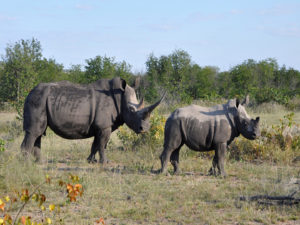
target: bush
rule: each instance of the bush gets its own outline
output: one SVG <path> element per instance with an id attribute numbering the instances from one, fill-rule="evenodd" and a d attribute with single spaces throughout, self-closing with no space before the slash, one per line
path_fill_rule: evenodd
<path id="1" fill-rule="evenodd" d="M 156 112 L 151 113 L 150 122 L 151 125 L 149 131 L 138 135 L 136 134 L 126 126 L 124 126 L 120 127 L 117 133 L 117 135 L 121 141 L 123 146 L 124 150 L 135 150 L 143 146 L 146 146 L 151 149 L 162 146 L 164 137 L 164 125 L 166 121 L 166 119 L 164 116 L 160 115 Z"/>
<path id="2" fill-rule="evenodd" d="M 273 125 L 271 128 L 269 127 L 262 128 L 261 133 L 261 137 L 253 141 L 248 140 L 242 137 L 237 138 L 231 146 L 229 146 L 229 156 L 231 159 L 247 161 L 261 161 L 266 160 L 274 162 L 290 162 L 299 155 L 300 151 L 300 136 L 297 132 L 294 136 L 290 131 L 293 127 L 297 127 L 293 119 L 294 113 L 286 114 L 283 119 L 280 119 L 280 125 Z"/>
<path id="3" fill-rule="evenodd" d="M 5 150 L 5 141 L 2 139 L 0 139 L 0 152 L 4 152 Z"/>

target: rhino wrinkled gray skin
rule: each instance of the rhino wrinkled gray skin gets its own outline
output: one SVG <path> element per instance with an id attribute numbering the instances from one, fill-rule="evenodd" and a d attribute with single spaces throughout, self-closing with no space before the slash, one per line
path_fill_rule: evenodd
<path id="1" fill-rule="evenodd" d="M 215 153 L 210 171 L 210 174 L 217 175 L 226 176 L 224 168 L 224 160 L 227 147 L 233 140 L 233 139 L 241 134 L 246 138 L 252 140 L 260 136 L 259 123 L 259 116 L 255 120 L 250 118 L 245 109 L 245 107 L 249 101 L 248 95 L 240 105 L 239 100 L 235 99 L 230 100 L 225 104 L 212 107 L 204 107 L 193 105 L 177 109 L 170 115 L 165 124 L 165 130 L 164 149 L 160 157 L 162 166 L 159 172 L 164 173 L 166 172 L 168 160 L 170 160 L 174 168 L 174 173 L 179 173 L 179 151 L 183 144 L 196 151 L 208 151 L 215 150 Z M 219 169 L 217 174 L 216 167 Z"/>
<path id="2" fill-rule="evenodd" d="M 41 137 L 45 133 L 48 125 L 57 135 L 67 139 L 80 139 L 94 137 L 94 139 L 88 159 L 89 162 L 96 162 L 95 155 L 99 150 L 101 164 L 108 162 L 104 150 L 109 140 L 111 133 L 121 125 L 125 123 L 133 130 L 137 133 L 145 132 L 150 128 L 149 119 L 150 113 L 159 105 L 162 99 L 148 107 L 144 107 L 143 99 L 138 103 L 134 88 L 127 85 L 125 80 L 118 78 L 111 79 L 113 80 L 102 79 L 90 84 L 84 85 L 74 84 L 67 81 L 48 83 L 40 83 L 30 92 L 25 101 L 24 108 L 23 128 L 25 132 L 25 136 L 21 146 L 22 152 L 27 155 L 32 152 L 38 162 L 40 159 Z"/>

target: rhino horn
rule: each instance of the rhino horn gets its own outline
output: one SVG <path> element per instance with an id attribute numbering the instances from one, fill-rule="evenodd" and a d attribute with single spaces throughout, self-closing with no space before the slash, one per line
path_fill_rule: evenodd
<path id="1" fill-rule="evenodd" d="M 135 81 L 132 87 L 136 90 L 139 88 L 140 84 L 140 79 L 141 79 L 139 75 L 138 77 L 136 77 Z"/>
<path id="2" fill-rule="evenodd" d="M 143 97 L 137 107 L 137 110 L 140 110 L 144 108 L 144 99 Z"/>
<path id="3" fill-rule="evenodd" d="M 141 112 L 143 116 L 143 118 L 145 118 L 149 117 L 152 111 L 161 103 L 164 98 L 166 94 L 165 92 L 161 99 L 152 105 L 147 107 L 140 110 L 139 112 Z"/>
<path id="4" fill-rule="evenodd" d="M 249 103 L 249 95 L 247 95 L 243 101 L 242 104 L 243 105 L 247 106 Z"/>

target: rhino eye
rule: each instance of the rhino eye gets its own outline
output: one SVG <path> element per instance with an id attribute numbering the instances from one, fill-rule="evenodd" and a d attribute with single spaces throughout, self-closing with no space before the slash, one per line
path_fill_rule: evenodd
<path id="1" fill-rule="evenodd" d="M 129 110 L 132 112 L 135 112 L 135 108 L 133 106 L 129 106 Z"/>

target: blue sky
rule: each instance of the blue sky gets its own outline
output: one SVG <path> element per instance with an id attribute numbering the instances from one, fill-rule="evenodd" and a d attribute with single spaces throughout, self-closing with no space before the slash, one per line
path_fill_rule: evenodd
<path id="1" fill-rule="evenodd" d="M 280 66 L 284 65 L 300 70 L 300 0 L 254 0 L 250 1 L 232 0 L 212 0 L 208 1 L 194 0 L 88 0 L 81 1 L 60 0 L 0 0 L 0 55 L 4 55 L 7 44 L 13 44 L 22 39 L 36 38 L 41 42 L 44 57 L 54 59 L 68 68 L 73 64 L 85 65 L 85 61 L 98 55 L 103 56 L 115 57 L 117 61 L 125 61 L 131 65 L 133 73 L 145 71 L 145 63 L 148 57 L 152 52 L 157 57 L 170 54 L 177 49 L 185 50 L 190 54 L 193 62 L 203 66 L 217 66 L 221 71 L 228 70 L 234 66 L 248 59 L 260 60 L 268 58 L 275 58 Z"/>

